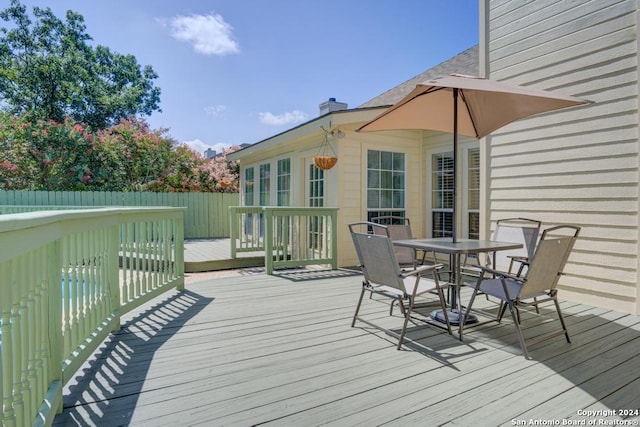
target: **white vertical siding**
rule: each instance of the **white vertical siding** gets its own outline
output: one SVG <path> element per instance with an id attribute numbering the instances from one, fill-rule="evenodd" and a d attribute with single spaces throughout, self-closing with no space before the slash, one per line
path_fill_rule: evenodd
<path id="1" fill-rule="evenodd" d="M 560 283 L 563 298 L 640 314 L 638 275 L 638 90 L 637 71 L 638 53 L 636 0 L 514 1 L 486 1 L 485 6 L 489 14 L 488 27 L 483 30 L 488 40 L 486 58 L 491 79 L 531 86 L 589 99 L 595 102 L 591 105 L 538 116 L 511 124 L 487 138 L 488 209 L 491 222 L 503 217 L 524 216 L 542 220 L 545 227 L 565 222 L 581 226 L 581 234 Z"/>

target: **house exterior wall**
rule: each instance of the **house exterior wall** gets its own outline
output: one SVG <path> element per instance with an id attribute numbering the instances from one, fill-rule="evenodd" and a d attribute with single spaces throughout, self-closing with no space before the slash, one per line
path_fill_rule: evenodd
<path id="1" fill-rule="evenodd" d="M 368 150 L 390 151 L 405 154 L 405 215 L 411 220 L 412 230 L 416 236 L 423 236 L 422 208 L 424 195 L 422 189 L 422 158 L 421 133 L 413 131 L 379 132 L 363 133 L 349 132 L 340 145 L 340 176 L 339 181 L 342 204 L 338 215 L 339 219 L 339 230 L 347 231 L 349 223 L 365 220 L 367 216 L 367 196 L 366 191 L 367 175 L 367 154 Z M 346 232 L 339 234 L 339 266 L 352 266 L 358 264 L 357 258 L 350 235 Z"/>
<path id="2" fill-rule="evenodd" d="M 562 298 L 640 315 L 640 287 L 638 283 L 638 75 L 637 0 L 600 1 L 524 1 L 480 0 L 481 19 L 480 44 L 481 67 L 490 79 L 537 87 L 592 100 L 595 104 L 537 116 L 516 122 L 493 133 L 483 145 L 485 195 L 484 212 L 488 221 L 487 234 L 499 218 L 522 216 L 543 220 L 543 228 L 565 222 L 583 227 L 560 282 Z"/>

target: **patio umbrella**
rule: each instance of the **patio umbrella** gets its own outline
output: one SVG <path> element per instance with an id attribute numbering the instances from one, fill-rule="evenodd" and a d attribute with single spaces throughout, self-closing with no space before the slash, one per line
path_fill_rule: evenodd
<path id="1" fill-rule="evenodd" d="M 357 131 L 408 130 L 432 130 L 453 133 L 454 172 L 453 183 L 453 226 L 452 239 L 456 241 L 456 227 L 457 217 L 456 200 L 458 135 L 480 138 L 503 126 L 519 119 L 540 113 L 588 103 L 588 101 L 573 97 L 525 87 L 493 81 L 478 77 L 453 74 L 432 79 L 417 85 L 415 89 L 394 105 L 374 119 L 360 127 Z"/>

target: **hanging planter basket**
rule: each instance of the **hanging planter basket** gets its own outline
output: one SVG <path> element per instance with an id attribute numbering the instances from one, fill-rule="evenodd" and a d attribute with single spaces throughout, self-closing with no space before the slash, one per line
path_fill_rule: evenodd
<path id="1" fill-rule="evenodd" d="M 327 130 L 323 127 L 321 127 L 324 132 L 324 139 L 318 152 L 313 158 L 315 166 L 322 170 L 329 170 L 335 166 L 338 160 L 337 154 L 333 149 L 330 143 L 329 138 L 330 137 L 333 139 L 335 135 L 339 135 L 336 130 Z"/>
<path id="2" fill-rule="evenodd" d="M 338 160 L 338 158 L 334 156 L 333 156 L 316 155 L 313 160 L 314 160 L 314 164 L 320 169 L 324 170 L 328 170 L 334 167 Z"/>

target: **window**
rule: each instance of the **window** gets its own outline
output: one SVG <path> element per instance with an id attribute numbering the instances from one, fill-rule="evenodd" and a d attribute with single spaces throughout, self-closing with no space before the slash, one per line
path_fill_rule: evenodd
<path id="1" fill-rule="evenodd" d="M 317 168 L 312 162 L 309 166 L 309 207 L 324 207 L 324 170 Z"/>
<path id="2" fill-rule="evenodd" d="M 250 167 L 245 169 L 244 184 L 244 206 L 252 206 L 254 203 L 254 168 Z"/>
<path id="3" fill-rule="evenodd" d="M 367 214 L 369 221 L 372 217 L 390 215 L 401 216 L 405 216 L 405 199 L 406 195 L 405 188 L 405 154 L 401 153 L 373 150 L 368 150 L 367 155 Z"/>
<path id="4" fill-rule="evenodd" d="M 453 230 L 454 176 L 454 167 L 453 152 L 433 154 L 432 160 L 432 237 L 451 237 Z M 479 239 L 480 179 L 480 148 L 472 148 L 467 151 L 466 167 L 461 182 L 466 181 L 466 198 L 463 202 L 463 210 L 466 214 L 467 238 L 474 239 Z"/>
<path id="5" fill-rule="evenodd" d="M 452 236 L 453 230 L 453 212 L 454 190 L 454 182 L 453 175 L 454 171 L 453 152 L 441 153 L 432 155 L 432 235 L 434 238 Z"/>
<path id="6" fill-rule="evenodd" d="M 479 148 L 473 148 L 468 151 L 468 203 L 467 207 L 468 229 L 468 238 L 473 239 L 479 239 L 480 225 L 479 217 L 480 201 L 480 152 Z"/>
<path id="7" fill-rule="evenodd" d="M 271 204 L 270 201 L 270 164 L 263 164 L 259 166 L 260 179 L 259 184 L 259 206 L 268 206 Z"/>
<path id="8" fill-rule="evenodd" d="M 309 207 L 324 207 L 324 170 L 317 168 L 314 163 L 309 163 Z M 312 250 L 317 250 L 319 251 L 323 249 L 323 234 L 325 231 L 318 217 L 312 217 L 308 224 L 308 248 Z"/>
<path id="9" fill-rule="evenodd" d="M 291 180 L 291 175 L 290 158 L 278 160 L 277 165 L 277 206 L 290 206 Z"/>

